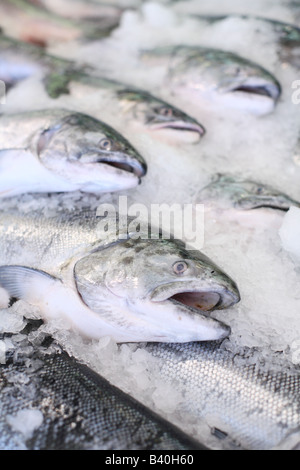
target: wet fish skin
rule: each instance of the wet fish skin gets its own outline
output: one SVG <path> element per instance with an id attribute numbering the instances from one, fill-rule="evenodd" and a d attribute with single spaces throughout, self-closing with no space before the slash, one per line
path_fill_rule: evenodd
<path id="1" fill-rule="evenodd" d="M 300 66 L 299 54 L 300 42 L 300 28 L 295 24 L 291 24 L 264 17 L 252 15 L 240 15 L 236 14 L 224 15 L 203 15 L 193 14 L 192 17 L 197 18 L 202 22 L 213 24 L 233 18 L 248 21 L 255 20 L 255 27 L 257 27 L 257 22 L 259 22 L 263 25 L 271 26 L 274 32 L 276 33 L 280 47 L 278 53 L 281 60 L 299 68 Z"/>
<path id="2" fill-rule="evenodd" d="M 209 310 L 228 308 L 240 300 L 238 289 L 234 281 L 210 260 L 200 252 L 186 250 L 182 242 L 176 240 L 148 239 L 149 234 L 145 232 L 145 239 L 136 240 L 130 237 L 128 219 L 120 219 L 117 235 L 113 219 L 97 217 L 89 211 L 73 212 L 56 217 L 46 218 L 33 214 L 23 215 L 14 210 L 0 213 L 0 241 L 2 249 L 0 264 L 0 285 L 7 290 L 11 297 L 24 299 L 30 304 L 38 306 L 45 320 L 60 319 L 67 327 L 78 331 L 84 336 L 97 339 L 103 336 L 112 336 L 117 342 L 162 341 L 179 342 L 225 338 L 231 329 L 208 314 Z M 178 262 L 181 269 L 177 272 Z M 108 224 L 109 230 L 103 228 Z"/>
<path id="3" fill-rule="evenodd" d="M 43 355 L 43 346 L 29 355 L 21 352 L 33 349 L 31 343 L 25 338 L 19 346 L 18 361 L 8 359 L 6 364 L 0 366 L 0 388 L 1 392 L 0 415 L 0 449 L 5 450 L 75 450 L 189 450 L 193 449 L 204 450 L 205 448 L 173 426 L 159 417 L 86 367 L 63 353 Z M 9 425 L 11 417 L 18 416 L 18 413 L 27 411 L 29 415 L 32 410 L 38 410 L 42 417 L 42 422 L 31 436 L 25 436 Z M 26 385 L 22 384 L 22 379 L 26 381 Z"/>
<path id="4" fill-rule="evenodd" d="M 143 52 L 140 55 L 142 62 L 165 64 L 167 69 L 166 80 L 174 93 L 180 93 L 191 97 L 192 101 L 205 99 L 227 107 L 237 108 L 255 114 L 267 114 L 273 110 L 281 94 L 281 86 L 275 77 L 266 69 L 231 52 L 217 49 L 181 45 L 161 47 Z"/>
<path id="5" fill-rule="evenodd" d="M 114 28 L 118 26 L 121 14 L 121 10 L 112 7 L 106 10 L 107 15 L 105 16 L 82 18 L 71 15 L 64 17 L 48 10 L 40 3 L 23 0 L 3 0 L 0 5 L 0 25 L 9 36 L 44 47 L 55 42 L 82 40 L 100 39 L 109 35 Z M 73 7 L 72 11 L 75 11 Z"/>
<path id="6" fill-rule="evenodd" d="M 300 45 L 300 28 L 296 25 L 283 22 L 265 17 L 253 15 L 232 14 L 228 15 L 209 15 L 193 14 L 192 17 L 205 21 L 209 23 L 214 23 L 226 20 L 226 19 L 235 18 L 246 20 L 257 20 L 272 25 L 274 29 L 278 34 L 279 41 L 283 44 L 291 46 L 291 47 Z"/>
<path id="7" fill-rule="evenodd" d="M 185 132 L 192 134 L 196 134 L 197 141 L 204 136 L 206 132 L 204 127 L 194 119 L 179 109 L 145 91 L 133 88 L 127 88 L 123 85 L 119 84 L 119 89 L 116 93 L 120 104 L 126 107 L 127 102 L 127 113 L 132 121 L 136 121 L 145 129 L 149 129 L 152 134 L 159 133 L 166 131 L 171 131 L 170 136 L 171 140 L 175 135 L 176 131 L 178 132 L 178 141 L 185 138 L 181 135 Z"/>
<path id="8" fill-rule="evenodd" d="M 162 380 L 173 383 L 177 390 L 185 394 L 181 411 L 199 421 L 199 428 L 203 422 L 210 427 L 212 436 L 203 437 L 202 443 L 220 449 L 267 450 L 278 448 L 291 450 L 297 447 L 300 441 L 300 372 L 293 367 L 280 364 L 275 354 L 268 370 L 265 359 L 254 349 L 247 349 L 243 352 L 230 352 L 217 343 L 192 343 L 180 345 L 172 344 L 155 344 L 146 346 L 146 350 L 157 359 Z"/>
<path id="9" fill-rule="evenodd" d="M 223 209 L 232 208 L 240 210 L 250 210 L 264 207 L 287 211 L 293 206 L 299 207 L 300 203 L 294 200 L 285 194 L 268 185 L 257 183 L 257 182 L 228 175 L 219 174 L 210 184 L 199 191 L 196 197 L 197 202 L 201 202 L 215 205 Z"/>
<path id="10" fill-rule="evenodd" d="M 145 161 L 126 139 L 108 125 L 87 115 L 57 108 L 53 109 L 13 114 L 5 114 L 0 117 L 1 128 L 0 133 L 0 196 L 5 197 L 30 192 L 55 192 L 80 190 L 86 192 L 100 192 L 121 190 L 136 186 L 139 182 L 141 177 L 145 175 L 147 168 Z"/>
<path id="11" fill-rule="evenodd" d="M 63 17 L 77 19 L 96 19 L 99 21 L 104 20 L 108 21 L 114 19 L 119 19 L 123 10 L 115 4 L 103 1 L 104 2 L 89 0 L 85 1 L 81 0 L 58 0 L 54 1 L 44 0 L 29 0 L 25 3 L 30 3 L 44 8 L 52 13 Z"/>
<path id="12" fill-rule="evenodd" d="M 167 136 L 169 143 L 181 141 L 196 142 L 205 134 L 205 128 L 197 121 L 186 113 L 161 99 L 145 91 L 119 82 L 95 75 L 95 71 L 89 68 L 81 69 L 73 62 L 46 54 L 42 49 L 30 44 L 25 44 L 0 35 L 0 79 L 4 81 L 8 87 L 12 87 L 20 81 L 32 76 L 42 76 L 46 91 L 50 98 L 56 99 L 63 94 L 70 94 L 69 87 L 71 83 L 79 84 L 85 87 L 83 93 L 96 90 L 103 91 L 105 95 L 105 106 L 107 106 L 108 98 L 111 109 L 116 109 L 115 114 L 129 126 L 138 127 L 138 131 L 149 132 L 156 138 Z M 101 113 L 101 97 L 99 105 Z"/>

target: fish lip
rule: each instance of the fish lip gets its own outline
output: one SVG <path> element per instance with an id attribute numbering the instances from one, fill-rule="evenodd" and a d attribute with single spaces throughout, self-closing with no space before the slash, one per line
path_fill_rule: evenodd
<path id="1" fill-rule="evenodd" d="M 281 94 L 281 85 L 277 82 L 271 82 L 263 84 L 256 84 L 247 81 L 236 85 L 230 91 L 234 93 L 239 92 L 260 96 L 272 99 L 275 102 L 277 102 Z"/>
<path id="2" fill-rule="evenodd" d="M 206 129 L 203 126 L 199 124 L 186 122 L 184 121 L 179 120 L 177 121 L 165 122 L 154 124 L 150 126 L 152 130 L 159 130 L 166 129 L 175 130 L 179 130 L 198 133 L 201 139 L 206 133 Z"/>
<path id="3" fill-rule="evenodd" d="M 192 300 L 197 301 L 197 295 L 199 295 L 199 300 L 201 303 L 204 299 L 200 296 L 206 295 L 205 294 L 213 300 L 213 294 L 215 297 L 215 301 L 210 308 L 203 309 L 194 307 L 187 303 L 179 302 L 182 306 L 188 306 L 188 310 L 192 309 L 196 313 L 202 313 L 206 311 L 225 309 L 230 307 L 240 301 L 240 294 L 236 285 L 234 284 L 231 290 L 227 287 L 220 284 L 213 284 L 205 286 L 202 288 L 192 288 L 190 282 L 190 281 L 175 281 L 172 283 L 160 285 L 152 291 L 150 297 L 151 301 L 156 302 L 178 302 L 176 298 L 180 297 L 182 301 L 185 294 L 188 302 L 189 301 L 189 297 L 194 296 Z"/>
<path id="4" fill-rule="evenodd" d="M 283 199 L 282 201 L 276 201 L 276 198 L 266 197 L 257 198 L 251 199 L 251 196 L 238 202 L 238 207 L 249 210 L 255 209 L 266 208 L 284 211 L 287 212 L 291 206 L 295 205 L 295 206 L 299 207 L 299 203 L 295 201 L 287 199 Z"/>
<path id="5" fill-rule="evenodd" d="M 127 153 L 119 152 L 109 153 L 105 154 L 95 154 L 95 159 L 90 162 L 97 163 L 102 163 L 116 168 L 121 171 L 132 173 L 139 178 L 145 176 L 147 172 L 147 165 L 145 161 L 144 161 L 142 157 L 137 158 L 132 156 Z"/>

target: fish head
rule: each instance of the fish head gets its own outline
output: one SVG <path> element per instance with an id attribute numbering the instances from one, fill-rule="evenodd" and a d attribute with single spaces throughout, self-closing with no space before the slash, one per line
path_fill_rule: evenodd
<path id="1" fill-rule="evenodd" d="M 58 118 L 46 129 L 39 133 L 34 142 L 39 159 L 46 168 L 66 179 L 77 184 L 82 191 L 91 192 L 114 191 L 135 187 L 146 173 L 147 167 L 143 158 L 122 135 L 106 124 L 91 117 L 80 113 L 69 113 Z"/>
<path id="2" fill-rule="evenodd" d="M 268 185 L 261 184 L 251 181 L 245 181 L 240 184 L 241 186 L 240 194 L 239 198 L 235 202 L 235 206 L 241 209 L 245 210 L 249 210 L 259 208 L 271 208 L 280 210 L 284 211 L 288 211 L 291 206 L 298 206 L 299 208 L 299 203 L 295 201 L 285 194 L 278 190 Z"/>
<path id="3" fill-rule="evenodd" d="M 233 53 L 223 50 L 188 47 L 183 46 L 175 49 L 170 63 L 169 78 L 175 87 L 183 89 L 186 94 L 191 90 L 194 94 L 213 100 L 218 104 L 229 108 L 233 108 L 259 115 L 267 114 L 273 110 L 281 94 L 281 86 L 275 77 L 268 71 L 262 67 Z"/>
<path id="4" fill-rule="evenodd" d="M 267 71 L 261 67 L 253 63 L 246 61 L 236 56 L 233 61 L 225 64 L 221 68 L 221 75 L 219 75 L 218 88 L 218 92 L 228 94 L 235 108 L 241 106 L 253 111 L 255 113 L 263 114 L 273 110 L 281 94 L 281 87 L 278 81 Z"/>
<path id="5" fill-rule="evenodd" d="M 101 305 L 103 298 L 110 298 L 110 303 L 118 306 L 122 305 L 122 314 L 118 320 L 124 329 L 129 321 L 140 325 L 143 331 L 141 341 L 155 341 L 178 342 L 222 339 L 230 333 L 229 327 L 213 318 L 208 312 L 217 309 L 225 309 L 240 301 L 239 291 L 234 281 L 230 278 L 208 258 L 198 251 L 188 251 L 182 242 L 177 240 L 147 239 L 129 239 L 121 243 L 117 243 L 104 250 L 92 253 L 76 263 L 74 271 L 77 288 L 83 301 L 94 311 L 102 313 L 103 309 Z"/>
<path id="6" fill-rule="evenodd" d="M 249 180 L 244 180 L 227 175 L 218 175 L 216 180 L 201 190 L 198 195 L 198 200 L 203 202 L 208 201 L 215 201 L 221 208 L 232 208 L 242 210 L 250 210 L 260 208 L 271 208 L 286 211 L 293 205 L 299 206 L 300 204 L 282 192 L 268 185 Z"/>
<path id="7" fill-rule="evenodd" d="M 118 98 L 121 103 L 127 115 L 130 114 L 130 120 L 136 122 L 143 131 L 150 132 L 153 137 L 160 139 L 167 140 L 171 143 L 196 143 L 204 136 L 205 132 L 204 127 L 191 117 L 179 109 L 164 101 L 155 97 L 146 91 L 131 89 L 125 89 L 118 92 Z"/>

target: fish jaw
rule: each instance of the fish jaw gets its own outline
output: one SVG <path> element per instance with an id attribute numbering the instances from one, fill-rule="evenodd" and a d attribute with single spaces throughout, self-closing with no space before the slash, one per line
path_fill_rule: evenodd
<path id="1" fill-rule="evenodd" d="M 141 180 L 135 173 L 116 167 L 104 162 L 102 163 L 79 164 L 77 165 L 72 163 L 66 166 L 65 171 L 66 179 L 70 181 L 73 186 L 79 191 L 90 193 L 115 192 L 133 188 L 139 185 Z"/>
<path id="2" fill-rule="evenodd" d="M 82 164 L 89 163 L 98 163 L 103 164 L 110 165 L 115 168 L 132 173 L 136 176 L 140 178 L 146 175 L 147 171 L 147 165 L 143 158 L 138 154 L 131 155 L 130 153 L 120 152 L 109 152 L 105 153 L 93 151 L 85 154 L 81 159 Z"/>
<path id="3" fill-rule="evenodd" d="M 94 192 L 99 193 L 109 191 L 118 191 L 136 187 L 141 182 L 141 178 L 147 173 L 147 166 L 142 157 L 136 158 L 128 154 L 117 152 L 119 153 L 107 154 L 107 155 L 95 153 L 87 154 L 82 158 L 80 162 L 72 162 L 68 163 L 69 173 L 72 179 L 78 180 L 82 191 L 87 192 Z M 68 178 L 68 171 L 65 176 Z"/>
<path id="4" fill-rule="evenodd" d="M 32 193 L 43 192 L 69 192 L 79 190 L 83 192 L 100 193 L 108 191 L 119 191 L 136 187 L 140 182 L 140 177 L 133 173 L 104 163 L 85 163 L 65 161 L 61 162 L 57 161 L 56 172 L 45 167 L 31 151 L 20 149 L 13 149 L 0 151 L 0 166 L 1 170 L 0 179 L 0 197 L 4 198 L 13 196 L 28 192 Z"/>
<path id="5" fill-rule="evenodd" d="M 219 321 L 211 317 L 207 312 L 215 310 L 228 308 L 232 306 L 240 300 L 240 294 L 234 282 L 231 289 L 218 283 L 214 285 L 208 282 L 206 286 L 199 288 L 199 284 L 191 281 L 184 282 L 174 282 L 160 286 L 151 293 L 149 301 L 150 303 L 148 318 L 150 323 L 153 322 L 160 326 L 160 333 L 168 331 L 168 342 L 201 341 L 218 340 L 223 339 L 230 334 L 230 327 Z M 142 311 L 145 307 L 141 305 Z"/>
<path id="6" fill-rule="evenodd" d="M 264 115 L 273 111 L 281 94 L 281 85 L 274 79 L 271 76 L 269 80 L 251 77 L 250 78 L 239 83 L 234 84 L 230 89 L 226 90 L 219 89 L 219 92 L 224 102 L 229 106 L 236 109 L 246 109 L 251 113 L 257 115 Z"/>
<path id="7" fill-rule="evenodd" d="M 188 280 L 164 284 L 156 288 L 151 294 L 151 300 L 154 302 L 168 301 L 167 302 L 175 300 L 179 301 L 184 305 L 189 306 L 201 312 L 228 308 L 240 301 L 240 295 L 236 284 L 228 278 L 230 283 L 223 284 L 221 283 L 214 283 L 209 280 L 205 281 L 201 281 L 201 287 L 199 287 L 199 282 Z"/>
<path id="8" fill-rule="evenodd" d="M 205 128 L 201 125 L 178 120 L 179 121 L 164 122 L 152 124 L 148 125 L 150 132 L 164 140 L 170 140 L 171 142 L 186 143 L 198 143 L 202 139 L 206 132 Z"/>
<path id="9" fill-rule="evenodd" d="M 276 196 L 262 197 L 251 196 L 245 197 L 236 203 L 236 208 L 244 210 L 249 210 L 262 208 L 266 208 L 275 209 L 283 211 L 288 211 L 292 205 L 293 206 L 300 207 L 300 203 L 292 199 L 287 196 L 281 194 Z"/>
<path id="10" fill-rule="evenodd" d="M 145 327 L 143 336 L 140 341 L 164 342 L 169 343 L 182 343 L 196 341 L 214 341 L 221 340 L 229 336 L 231 331 L 230 327 L 210 316 L 206 312 L 199 313 L 199 310 L 193 308 L 182 304 L 175 300 L 155 302 L 144 299 L 142 302 L 134 302 L 131 306 L 131 311 L 136 312 L 136 322 L 140 321 L 145 322 Z"/>

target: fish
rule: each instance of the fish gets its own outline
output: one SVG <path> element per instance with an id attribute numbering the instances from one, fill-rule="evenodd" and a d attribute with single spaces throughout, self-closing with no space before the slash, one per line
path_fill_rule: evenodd
<path id="1" fill-rule="evenodd" d="M 27 335 L 23 334 L 23 341 L 18 345 L 18 361 L 7 353 L 6 365 L 0 365 L 0 388 L 1 392 L 0 415 L 0 450 L 151 450 L 205 450 L 205 447 L 110 383 L 86 366 L 78 362 L 59 349 L 57 353 L 44 353 L 45 346 L 35 347 L 29 341 Z"/>
<path id="2" fill-rule="evenodd" d="M 113 18 L 120 18 L 123 10 L 122 8 L 112 2 L 101 2 L 93 0 L 89 0 L 85 1 L 81 0 L 56 0 L 52 1 L 48 0 L 29 0 L 26 2 L 43 7 L 50 12 L 63 17 L 75 19 L 96 19 L 100 21 L 104 19 L 107 21 Z"/>
<path id="3" fill-rule="evenodd" d="M 2 0 L 0 7 L 0 25 L 4 32 L 12 37 L 44 47 L 57 43 L 75 41 L 81 41 L 101 39 L 108 36 L 119 24 L 121 14 L 115 7 L 113 12 L 110 8 L 110 15 L 107 9 L 107 17 L 87 18 L 77 18 L 70 15 L 69 18 L 58 15 L 46 9 L 43 5 L 23 0 Z"/>
<path id="4" fill-rule="evenodd" d="M 291 206 L 300 207 L 300 203 L 278 190 L 269 185 L 260 183 L 250 180 L 230 175 L 218 174 L 213 181 L 198 192 L 196 198 L 197 202 L 212 204 L 224 210 L 233 208 L 239 210 L 248 211 L 260 208 L 270 208 L 288 212 Z"/>
<path id="5" fill-rule="evenodd" d="M 204 103 L 213 103 L 220 107 L 237 109 L 257 115 L 267 114 L 273 111 L 281 95 L 281 86 L 277 79 L 268 71 L 262 67 L 234 53 L 224 50 L 194 46 L 179 45 L 173 46 L 158 47 L 151 50 L 140 51 L 140 61 L 144 64 L 152 67 L 159 64 L 165 66 L 166 72 L 163 80 L 173 94 L 183 96 L 190 101 L 200 107 Z"/>
<path id="6" fill-rule="evenodd" d="M 300 66 L 300 28 L 296 25 L 260 16 L 250 15 L 241 15 L 237 14 L 225 15 L 204 15 L 192 14 L 193 19 L 197 18 L 202 22 L 213 24 L 232 19 L 236 19 L 241 20 L 238 28 L 242 29 L 245 23 L 249 28 L 249 22 L 253 20 L 253 26 L 256 32 L 257 31 L 261 22 L 262 32 L 264 32 L 266 27 L 271 27 L 277 38 L 278 44 L 280 46 L 278 52 L 280 60 L 284 63 L 288 63 L 299 68 Z"/>
<path id="7" fill-rule="evenodd" d="M 24 79 L 34 76 L 42 76 L 46 92 L 50 98 L 57 99 L 62 95 L 72 94 L 73 97 L 77 92 L 70 90 L 70 85 L 77 85 L 81 105 L 84 105 L 83 95 L 99 90 L 104 95 L 103 103 L 99 95 L 99 119 L 104 105 L 109 107 L 114 117 L 114 123 L 119 121 L 128 126 L 132 126 L 134 132 L 145 132 L 158 139 L 165 140 L 172 144 L 183 142 L 197 143 L 206 133 L 205 127 L 192 117 L 183 111 L 146 91 L 109 79 L 95 75 L 95 71 L 88 69 L 80 69 L 75 63 L 47 54 L 40 48 L 30 44 L 22 43 L 0 35 L 0 80 L 4 81 L 8 91 Z"/>
<path id="8" fill-rule="evenodd" d="M 139 128 L 141 132 L 148 132 L 153 136 L 174 144 L 183 142 L 196 143 L 200 141 L 206 132 L 206 128 L 195 119 L 191 117 L 183 111 L 165 101 L 154 96 L 146 91 L 134 88 L 127 88 L 124 85 L 116 83 L 118 88 L 114 94 L 114 99 L 117 94 L 118 105 L 124 109 L 132 124 Z"/>
<path id="9" fill-rule="evenodd" d="M 87 115 L 62 109 L 57 108 L 45 110 L 0 115 L 0 197 L 9 197 L 29 192 L 68 192 L 78 190 L 86 192 L 100 193 L 128 189 L 137 186 L 147 170 L 147 165 L 142 157 L 123 136 L 106 124 Z"/>
<path id="10" fill-rule="evenodd" d="M 209 434 L 203 433 L 201 442 L 210 448 L 236 450 L 268 450 L 279 449 L 286 450 L 299 449 L 300 441 L 300 371 L 291 364 L 280 361 L 280 355 L 275 353 L 267 359 L 258 348 L 243 348 L 239 351 L 230 351 L 217 342 L 195 343 L 186 344 L 149 344 L 144 347 L 152 356 L 158 359 L 159 376 L 164 383 L 171 384 L 185 396 L 177 410 L 182 412 L 187 420 L 191 417 L 196 421 L 199 430 L 204 429 L 203 425 L 209 428 Z"/>
<path id="11" fill-rule="evenodd" d="M 25 300 L 28 304 L 38 307 L 45 321 L 60 319 L 65 326 L 87 338 L 96 339 L 109 336 L 118 343 L 147 341 L 172 342 L 204 341 L 227 337 L 230 333 L 230 327 L 212 317 L 211 311 L 226 309 L 240 301 L 240 295 L 236 283 L 200 251 L 188 249 L 182 241 L 174 239 L 150 238 L 152 226 L 137 238 L 127 217 L 120 217 L 117 221 L 114 213 L 98 217 L 95 211 L 67 211 L 54 217 L 46 217 L 36 213 L 24 214 L 15 209 L 8 209 L 0 213 L 0 243 L 1 247 L 0 270 L 0 286 L 13 298 Z"/>

